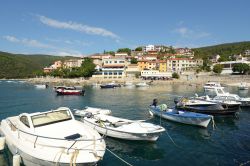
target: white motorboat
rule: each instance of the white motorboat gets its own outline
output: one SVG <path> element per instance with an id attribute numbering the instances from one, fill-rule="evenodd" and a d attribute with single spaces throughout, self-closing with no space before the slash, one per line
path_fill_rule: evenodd
<path id="1" fill-rule="evenodd" d="M 240 102 L 242 107 L 246 106 L 250 106 L 250 97 L 246 98 L 240 97 L 236 94 L 231 94 L 227 92 L 225 92 L 223 88 L 219 87 L 214 87 L 214 91 L 216 94 L 216 96 L 221 96 L 222 98 L 222 96 L 227 98 L 227 100 L 235 101 Z"/>
<path id="2" fill-rule="evenodd" d="M 220 87 L 225 88 L 223 87 L 222 87 L 220 83 L 218 82 L 207 82 L 203 87 L 205 91 L 212 91 L 214 87 Z"/>
<path id="3" fill-rule="evenodd" d="M 74 115 L 77 116 L 83 117 L 84 116 L 89 113 L 91 113 L 93 115 L 102 114 L 107 115 L 111 114 L 111 110 L 107 109 L 98 108 L 92 107 L 87 107 L 89 106 L 85 107 L 85 109 L 81 110 L 75 109 Z"/>
<path id="4" fill-rule="evenodd" d="M 168 109 L 166 104 L 161 104 L 161 105 L 154 107 L 156 106 L 150 106 L 150 111 L 149 111 L 151 115 L 155 115 L 171 121 L 177 122 L 185 124 L 194 125 L 204 127 L 206 128 L 211 120 L 212 120 L 213 116 L 199 113 L 191 112 L 180 110 L 172 109 Z"/>
<path id="5" fill-rule="evenodd" d="M 133 87 L 135 85 L 131 82 L 125 82 L 124 86 L 127 87 Z"/>
<path id="6" fill-rule="evenodd" d="M 137 83 L 136 86 L 137 87 L 148 87 L 149 85 L 145 82 L 139 82 L 141 83 Z"/>
<path id="7" fill-rule="evenodd" d="M 48 85 L 46 84 L 35 84 L 37 85 L 33 85 L 38 89 L 44 89 L 48 88 Z"/>
<path id="8" fill-rule="evenodd" d="M 208 95 L 204 96 L 199 96 L 196 94 L 197 95 L 193 98 L 200 100 L 211 101 L 209 102 L 219 103 L 225 108 L 229 110 L 234 110 L 238 111 L 240 107 L 241 103 L 237 101 L 233 100 L 230 100 L 230 96 L 228 99 L 228 96 L 215 96 L 214 98 L 210 98 Z"/>
<path id="9" fill-rule="evenodd" d="M 239 86 L 238 87 L 239 90 L 248 90 L 249 87 L 248 86 L 246 82 L 241 82 Z"/>
<path id="10" fill-rule="evenodd" d="M 130 120 L 116 117 L 112 116 L 99 114 L 99 115 L 84 117 L 82 120 L 84 123 L 95 129 L 100 133 L 108 136 L 111 137 L 128 140 L 137 140 L 152 141 L 156 141 L 162 132 L 166 131 L 163 127 L 149 123 L 144 122 L 139 120 Z"/>
<path id="11" fill-rule="evenodd" d="M 24 165 L 44 165 L 48 166 L 61 165 L 95 165 L 104 155 L 106 146 L 105 142 L 98 132 L 79 121 L 75 120 L 69 108 L 62 107 L 55 110 L 44 112 L 30 113 L 32 114 L 23 113 L 18 116 L 10 117 L 1 121 L 1 134 L 5 136 L 6 140 L 6 143 L 12 154 L 19 154 Z"/>

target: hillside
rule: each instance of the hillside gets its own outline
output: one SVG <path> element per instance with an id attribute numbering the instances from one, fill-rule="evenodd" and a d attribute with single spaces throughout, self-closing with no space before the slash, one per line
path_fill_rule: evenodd
<path id="1" fill-rule="evenodd" d="M 4 52 L 0 52 L 0 78 L 22 78 L 33 77 L 35 76 L 35 72 L 42 71 L 43 68 L 52 64 L 54 61 L 59 60 L 64 60 L 72 58 L 73 57 L 48 56 L 50 55 L 29 55 L 13 54 Z"/>
<path id="2" fill-rule="evenodd" d="M 247 42 L 241 42 L 229 43 L 217 45 L 205 47 L 197 48 L 193 49 L 194 52 L 196 57 L 203 58 L 210 57 L 210 56 L 218 54 L 226 58 L 227 58 L 232 55 L 240 54 L 244 54 L 244 51 L 248 49 L 250 49 L 250 41 L 245 41 Z"/>

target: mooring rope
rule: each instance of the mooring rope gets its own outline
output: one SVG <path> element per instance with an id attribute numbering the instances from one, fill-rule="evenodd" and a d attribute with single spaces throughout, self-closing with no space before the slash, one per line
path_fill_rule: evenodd
<path id="1" fill-rule="evenodd" d="M 130 166 L 134 166 L 123 159 L 113 152 L 107 148 L 106 148 L 110 153 L 120 160 L 126 164 Z"/>

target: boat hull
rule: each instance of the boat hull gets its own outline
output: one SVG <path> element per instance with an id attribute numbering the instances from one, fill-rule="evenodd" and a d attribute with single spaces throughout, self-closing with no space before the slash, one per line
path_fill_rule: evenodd
<path id="1" fill-rule="evenodd" d="M 239 111 L 236 110 L 231 110 L 222 108 L 224 109 L 213 109 L 205 107 L 191 106 L 178 106 L 175 108 L 182 110 L 193 112 L 205 114 L 217 116 L 218 115 L 236 115 L 234 114 Z"/>
<path id="2" fill-rule="evenodd" d="M 161 117 L 168 120 L 185 124 L 198 126 L 203 127 L 207 127 L 212 118 L 212 116 L 209 116 L 201 114 L 192 113 L 186 112 L 186 113 L 182 111 L 182 115 L 180 112 L 179 114 L 171 112 L 166 111 L 162 111 L 154 109 L 151 108 L 150 112 L 154 115 Z"/>
<path id="3" fill-rule="evenodd" d="M 83 90 L 78 90 L 80 91 L 76 90 L 78 91 L 56 91 L 57 93 L 57 95 L 85 95 L 85 91 Z"/>
<path id="4" fill-rule="evenodd" d="M 93 123 L 89 121 L 85 118 L 84 117 L 83 121 L 85 124 L 92 128 L 96 130 L 101 134 L 111 137 L 120 139 L 131 140 L 149 141 L 156 141 L 160 135 L 162 131 L 161 132 L 149 133 L 133 133 L 121 131 L 117 131 L 109 128 L 107 127 L 105 127 L 105 125 Z"/>

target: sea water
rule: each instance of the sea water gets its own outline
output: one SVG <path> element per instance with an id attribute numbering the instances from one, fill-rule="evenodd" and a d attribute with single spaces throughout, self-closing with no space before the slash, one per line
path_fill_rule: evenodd
<path id="1" fill-rule="evenodd" d="M 25 112 L 29 113 L 49 110 L 64 106 L 74 109 L 80 109 L 86 106 L 98 107 L 111 109 L 114 116 L 131 119 L 148 119 L 148 122 L 161 125 L 166 128 L 166 132 L 163 133 L 156 142 L 128 141 L 110 138 L 105 138 L 107 148 L 131 164 L 138 166 L 155 166 L 173 165 L 177 166 L 190 165 L 194 166 L 231 165 L 250 164 L 250 112 L 249 108 L 242 108 L 237 118 L 233 116 L 227 117 L 216 117 L 215 122 L 217 127 L 214 131 L 210 123 L 207 129 L 168 121 L 156 117 L 150 118 L 148 107 L 154 98 L 158 99 L 159 103 L 166 103 L 169 107 L 174 106 L 173 99 L 178 96 L 194 96 L 195 92 L 200 95 L 204 92 L 202 86 L 179 85 L 153 85 L 149 87 L 135 88 L 137 87 L 124 87 L 113 89 L 101 89 L 97 87 L 86 86 L 86 96 L 57 96 L 52 87 L 45 89 L 36 89 L 33 85 L 26 83 L 1 81 L 0 84 L 0 118 L 1 120 L 7 117 L 18 115 Z M 104 158 L 97 164 L 101 166 L 115 166 L 126 165 L 120 160 L 113 156 L 110 152 L 106 151 Z M 0 155 L 0 165 L 12 165 L 12 155 L 6 148 Z M 241 96 L 250 96 L 249 91 L 238 91 L 236 87 L 228 87 L 227 89 L 232 93 L 237 93 Z"/>

